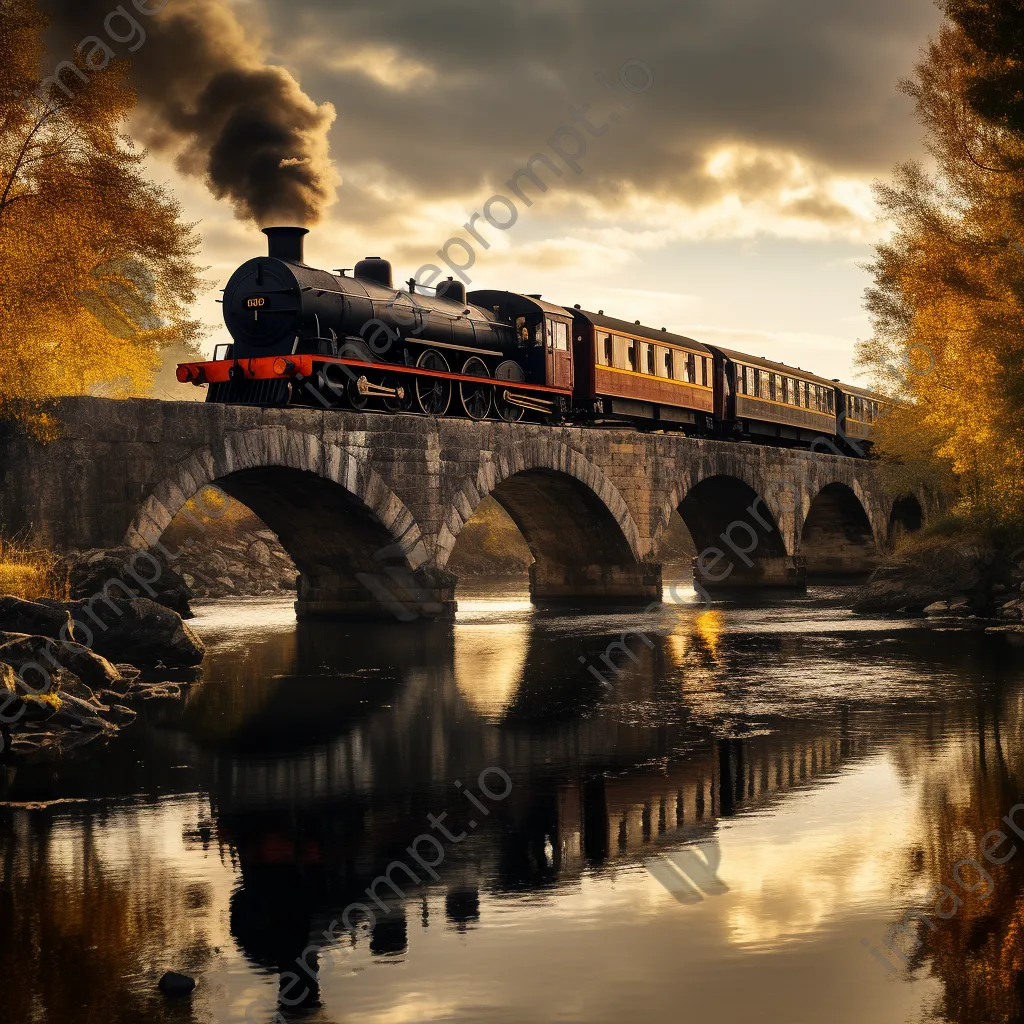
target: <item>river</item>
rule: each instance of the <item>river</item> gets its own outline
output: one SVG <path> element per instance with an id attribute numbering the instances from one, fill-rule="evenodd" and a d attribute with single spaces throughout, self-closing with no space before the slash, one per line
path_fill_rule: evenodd
<path id="1" fill-rule="evenodd" d="M 1024 977 L 1024 853 L 999 865 L 978 859 L 981 840 L 1024 796 L 1024 638 L 856 617 L 841 608 L 843 592 L 824 588 L 755 607 L 678 603 L 659 615 L 571 617 L 537 613 L 508 583 L 462 587 L 455 624 L 297 625 L 288 602 L 251 600 L 200 606 L 193 625 L 209 645 L 202 679 L 183 702 L 150 702 L 116 740 L 50 766 L 0 769 L 0 962 L 4 1024 L 160 1022 L 596 1022 L 757 1021 L 797 1024 L 1017 1020 Z M 190 1001 L 165 1002 L 155 983 L 166 970 L 186 971 L 200 982 Z M 884 944 L 888 930 L 915 907 L 930 915 Z M 945 918 L 932 912 L 938 885 L 950 886 Z M 988 883 L 962 862 L 969 856 L 988 869 Z"/>

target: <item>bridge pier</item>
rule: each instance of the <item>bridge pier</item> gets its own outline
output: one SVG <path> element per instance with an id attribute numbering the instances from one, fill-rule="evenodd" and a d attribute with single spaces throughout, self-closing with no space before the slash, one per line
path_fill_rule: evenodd
<path id="1" fill-rule="evenodd" d="M 567 566 L 538 561 L 529 567 L 531 603 L 540 608 L 586 608 L 608 610 L 619 608 L 645 607 L 662 599 L 662 567 L 658 564 Z"/>
<path id="2" fill-rule="evenodd" d="M 424 620 L 446 620 L 455 618 L 457 606 L 455 598 L 455 578 L 449 574 L 422 570 L 412 572 L 402 566 L 383 566 L 372 573 L 356 573 L 355 582 L 340 576 L 333 579 L 318 575 L 315 581 L 302 574 L 298 580 L 298 599 L 295 604 L 296 618 L 301 620 L 410 622 Z"/>
<path id="3" fill-rule="evenodd" d="M 694 587 L 702 587 L 709 593 L 724 593 L 749 590 L 805 590 L 807 582 L 807 569 L 805 560 L 801 557 L 783 556 L 763 557 L 755 561 L 749 566 L 742 562 L 731 562 L 727 559 L 713 559 L 701 554 L 693 562 Z"/>

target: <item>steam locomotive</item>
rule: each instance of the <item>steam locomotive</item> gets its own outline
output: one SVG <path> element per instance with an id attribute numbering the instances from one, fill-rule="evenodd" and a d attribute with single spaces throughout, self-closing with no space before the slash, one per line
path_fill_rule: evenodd
<path id="1" fill-rule="evenodd" d="M 304 228 L 267 227 L 269 254 L 249 260 L 234 272 L 224 291 L 224 316 L 232 343 L 218 347 L 212 361 L 180 364 L 177 380 L 208 388 L 207 402 L 263 406 L 304 406 L 518 421 L 524 418 L 595 425 L 613 424 L 794 447 L 816 445 L 860 457 L 870 452 L 872 424 L 884 413 L 884 401 L 875 394 L 786 365 L 610 317 L 603 313 L 552 304 L 539 296 L 492 290 L 467 291 L 451 277 L 432 288 L 411 279 L 404 290 L 393 286 L 391 263 L 378 257 L 365 257 L 350 271 L 326 272 L 304 263 Z"/>

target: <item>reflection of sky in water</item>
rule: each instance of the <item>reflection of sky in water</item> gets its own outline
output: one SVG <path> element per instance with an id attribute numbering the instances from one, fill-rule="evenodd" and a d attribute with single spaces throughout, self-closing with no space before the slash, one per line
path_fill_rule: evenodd
<path id="1" fill-rule="evenodd" d="M 200 978 L 192 1020 L 240 1023 L 257 997 L 265 1001 L 249 1020 L 274 1021 L 279 972 L 252 959 L 253 934 L 236 921 L 241 893 L 269 922 L 264 942 L 298 927 L 298 949 L 343 909 L 346 879 L 380 873 L 431 813 L 458 811 L 454 778 L 473 779 L 480 764 L 501 764 L 515 780 L 505 819 L 449 851 L 438 882 L 409 894 L 405 948 L 375 957 L 364 940 L 320 953 L 322 1008 L 296 1019 L 315 1022 L 708 1020 L 901 1024 L 924 1019 L 941 986 L 927 974 L 891 979 L 859 942 L 876 942 L 928 879 L 908 871 L 911 855 L 938 834 L 949 806 L 968 813 L 977 792 L 979 716 L 1003 714 L 1002 743 L 1015 764 L 1024 708 L 994 639 L 928 635 L 916 624 L 854 619 L 814 592 L 807 598 L 764 608 L 677 606 L 665 614 L 576 618 L 537 614 L 517 595 L 462 597 L 455 626 L 381 648 L 358 663 L 358 631 L 322 634 L 308 664 L 300 664 L 290 601 L 251 601 L 202 607 L 193 625 L 212 646 L 207 679 L 183 708 L 156 709 L 80 774 L 72 766 L 47 781 L 8 777 L 9 799 L 106 796 L 109 802 L 4 812 L 0 841 L 25 840 L 44 815 L 46 858 L 2 857 L 4 885 L 35 877 L 76 907 L 104 876 L 130 911 L 131 935 L 101 983 L 142 1004 L 163 969 L 192 969 Z M 709 835 L 717 842 L 726 892 L 682 906 L 643 866 Z M 589 680 L 578 656 L 596 664 L 610 641 L 638 629 L 655 639 L 627 638 L 636 655 L 606 694 Z M 71 928 L 64 954 L 113 942 L 87 915 Z M 478 893 L 479 914 L 454 925 L 450 897 L 457 892 Z M 317 704 L 291 722 L 289 696 L 301 692 Z M 75 1019 L 114 1022 L 98 999 Z M 157 1002 L 137 1019 L 178 1020 Z M 594 835 L 607 841 L 601 857 L 593 856 Z M 727 788 L 736 813 L 721 813 Z"/>

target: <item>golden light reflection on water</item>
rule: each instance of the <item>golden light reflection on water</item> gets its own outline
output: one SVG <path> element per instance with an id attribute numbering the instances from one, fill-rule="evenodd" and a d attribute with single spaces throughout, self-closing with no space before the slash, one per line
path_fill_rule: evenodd
<path id="1" fill-rule="evenodd" d="M 521 681 L 529 647 L 531 626 L 529 622 L 489 624 L 488 623 L 457 623 L 455 630 L 454 673 L 457 687 L 466 700 L 481 714 L 488 717 L 499 715 L 513 699 Z"/>

